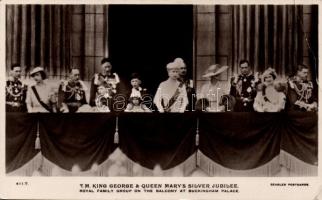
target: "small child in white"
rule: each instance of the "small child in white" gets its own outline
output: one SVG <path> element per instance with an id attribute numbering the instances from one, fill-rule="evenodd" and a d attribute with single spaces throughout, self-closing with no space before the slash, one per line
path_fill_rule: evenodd
<path id="1" fill-rule="evenodd" d="M 98 94 L 95 100 L 95 106 L 96 104 L 95 111 L 96 112 L 110 112 L 109 105 L 110 100 L 111 98 L 111 94 L 110 87 L 108 87 L 108 83 L 104 83 L 100 85 L 99 85 L 97 89 Z"/>
<path id="2" fill-rule="evenodd" d="M 125 111 L 126 112 L 152 112 L 146 105 L 142 103 L 142 101 L 141 97 L 137 96 L 132 96 L 131 98 L 130 96 L 129 102 Z"/>

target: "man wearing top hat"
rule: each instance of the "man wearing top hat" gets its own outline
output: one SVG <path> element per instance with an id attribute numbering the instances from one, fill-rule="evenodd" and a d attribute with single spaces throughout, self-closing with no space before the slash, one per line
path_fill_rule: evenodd
<path id="1" fill-rule="evenodd" d="M 70 113 L 75 113 L 82 105 L 87 104 L 86 98 L 86 94 L 87 88 L 83 81 L 80 80 L 80 72 L 78 68 L 72 68 L 70 71 L 70 76 L 68 80 L 61 82 L 61 83 L 59 87 L 59 103 L 65 103 L 67 106 Z"/>
<path id="2" fill-rule="evenodd" d="M 178 65 L 179 69 L 179 78 L 178 80 L 185 85 L 187 93 L 188 101 L 189 102 L 186 108 L 187 111 L 193 111 L 195 110 L 196 98 L 196 94 L 193 83 L 193 80 L 188 78 L 187 75 L 187 68 L 185 63 L 182 58 L 176 58 L 174 61 L 175 64 Z"/>
<path id="3" fill-rule="evenodd" d="M 21 77 L 21 68 L 19 64 L 15 64 L 11 66 L 11 70 L 10 75 L 7 81 L 6 82 L 6 112 L 26 112 L 27 108 L 25 103 L 27 91 L 27 85 L 23 84 L 20 79 Z"/>
<path id="4" fill-rule="evenodd" d="M 234 111 L 239 112 L 247 112 L 254 111 L 253 107 L 255 96 L 256 98 L 256 85 L 259 80 L 258 80 L 257 76 L 254 76 L 249 65 L 249 62 L 246 60 L 241 60 L 239 64 L 241 72 L 241 74 L 236 77 L 232 77 L 231 80 L 230 95 L 234 96 L 236 100 L 236 103 L 234 107 Z"/>
<path id="5" fill-rule="evenodd" d="M 200 110 L 210 112 L 224 112 L 225 110 L 225 105 L 223 105 L 222 100 L 223 96 L 228 94 L 228 89 L 226 81 L 223 81 L 219 79 L 220 75 L 228 69 L 228 66 L 222 66 L 218 64 L 214 64 L 216 65 L 212 65 L 208 68 L 203 76 L 205 78 L 210 78 L 210 81 L 202 86 L 200 94 L 198 96 L 198 106 Z"/>
<path id="6" fill-rule="evenodd" d="M 101 72 L 99 73 L 94 74 L 94 76 L 91 81 L 90 96 L 89 102 L 90 106 L 94 107 L 95 105 L 95 100 L 97 95 L 98 95 L 97 90 L 98 86 L 102 84 L 108 84 L 108 88 L 111 94 L 111 98 L 113 99 L 113 98 L 116 94 L 120 92 L 120 79 L 117 73 L 112 73 L 112 66 L 111 62 L 109 58 L 103 58 L 101 61 Z M 125 110 L 125 105 L 124 108 Z"/>

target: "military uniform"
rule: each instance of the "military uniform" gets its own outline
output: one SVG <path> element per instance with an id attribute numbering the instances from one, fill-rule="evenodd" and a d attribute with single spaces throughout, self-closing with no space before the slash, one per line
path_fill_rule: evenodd
<path id="1" fill-rule="evenodd" d="M 84 83 L 80 80 L 76 81 L 70 81 L 72 80 L 68 81 L 65 81 L 60 84 L 59 91 L 59 104 L 64 103 L 67 105 L 69 112 L 73 113 L 77 111 L 79 107 L 80 107 L 85 104 L 87 104 L 86 98 L 86 94 L 87 88 Z"/>
<path id="2" fill-rule="evenodd" d="M 25 101 L 26 101 L 27 87 L 28 86 L 24 84 L 19 80 L 7 80 L 6 83 L 6 112 L 27 112 L 27 109 Z"/>
<path id="3" fill-rule="evenodd" d="M 195 90 L 193 86 L 193 80 L 189 79 L 182 79 L 184 80 L 180 80 L 186 87 L 187 95 L 189 104 L 188 102 L 188 104 L 186 108 L 187 111 L 193 111 L 195 108 L 196 100 L 197 102 L 196 94 Z"/>
<path id="4" fill-rule="evenodd" d="M 294 76 L 288 80 L 288 84 L 287 101 L 288 99 L 287 105 L 287 109 L 289 110 L 304 111 L 313 111 L 317 109 L 317 100 L 313 94 L 313 83 L 310 81 L 304 81 L 300 80 L 300 78 L 296 76 Z"/>
<path id="5" fill-rule="evenodd" d="M 254 99 L 256 96 L 256 83 L 258 82 L 253 74 L 248 74 L 250 75 L 239 75 L 235 81 L 235 77 L 233 77 L 231 82 L 232 82 L 230 90 L 230 95 L 234 96 L 236 100 L 236 103 L 234 107 L 234 111 L 239 112 L 247 112 L 254 111 L 253 107 Z"/>

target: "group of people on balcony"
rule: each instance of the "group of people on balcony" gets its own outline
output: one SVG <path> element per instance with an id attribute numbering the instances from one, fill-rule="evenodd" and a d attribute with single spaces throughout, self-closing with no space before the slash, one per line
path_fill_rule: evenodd
<path id="1" fill-rule="evenodd" d="M 193 81 L 187 77 L 187 68 L 183 59 L 177 58 L 165 66 L 168 73 L 168 79 L 160 83 L 155 95 L 151 95 L 147 89 L 142 86 L 142 79 L 138 73 L 132 73 L 130 84 L 132 88 L 128 90 L 123 89 L 125 84 L 116 73 L 112 71 L 112 65 L 109 57 L 101 60 L 101 72 L 94 74 L 90 84 L 90 91 L 80 77 L 80 71 L 76 68 L 70 69 L 69 80 L 60 81 L 55 88 L 44 80 L 48 78 L 43 67 L 36 67 L 30 71 L 30 75 L 34 80 L 34 84 L 27 86 L 21 80 L 21 66 L 17 64 L 12 65 L 9 77 L 6 83 L 6 112 L 50 112 L 54 113 L 79 112 L 111 112 L 115 111 L 136 112 L 177 112 L 182 113 L 186 111 L 223 112 L 229 111 L 242 112 L 279 112 L 284 110 L 307 111 L 317 111 L 317 98 L 313 90 L 313 84 L 308 78 L 309 68 L 304 65 L 299 65 L 294 76 L 287 78 L 285 82 L 277 81 L 278 76 L 274 68 L 268 68 L 261 74 L 253 73 L 248 60 L 241 60 L 239 64 L 240 74 L 231 78 L 229 83 L 218 78 L 230 67 L 216 64 L 209 67 L 202 76 L 211 79 L 201 87 L 200 93 L 196 94 Z M 86 100 L 89 91 L 89 101 Z"/>

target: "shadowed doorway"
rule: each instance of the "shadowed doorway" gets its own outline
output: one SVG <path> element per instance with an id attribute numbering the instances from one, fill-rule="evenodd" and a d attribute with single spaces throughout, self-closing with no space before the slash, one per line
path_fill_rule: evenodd
<path id="1" fill-rule="evenodd" d="M 109 22 L 108 29 L 109 56 L 111 57 L 115 71 L 128 81 L 132 72 L 137 72 L 141 74 L 144 86 L 148 88 L 153 95 L 159 83 L 167 79 L 167 74 L 166 67 L 167 63 L 172 62 L 176 57 L 180 57 L 184 59 L 186 63 L 189 77 L 192 77 L 193 47 L 193 5 L 110 5 L 108 18 Z"/>

